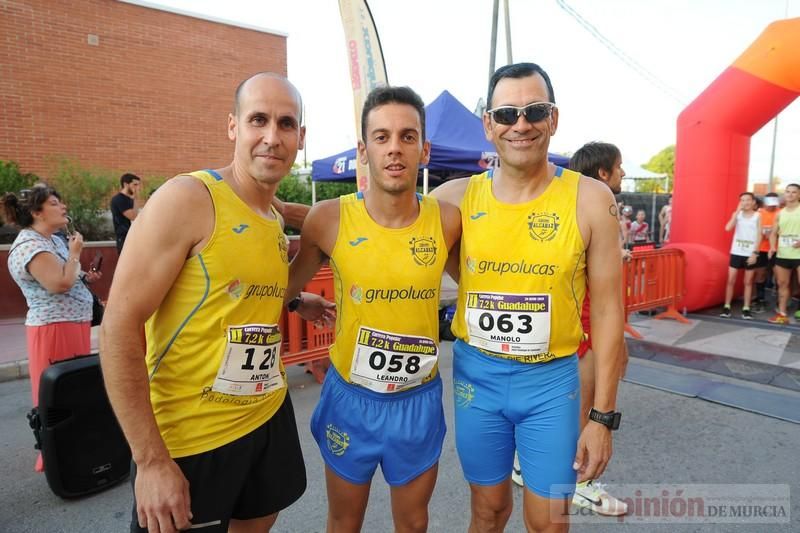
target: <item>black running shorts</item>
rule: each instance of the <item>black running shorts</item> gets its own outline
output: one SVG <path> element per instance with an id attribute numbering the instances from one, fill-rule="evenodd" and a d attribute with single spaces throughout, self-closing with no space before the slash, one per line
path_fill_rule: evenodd
<path id="1" fill-rule="evenodd" d="M 288 392 L 284 403 L 270 420 L 252 432 L 232 442 L 213 450 L 200 454 L 174 459 L 190 483 L 192 522 L 202 533 L 218 533 L 227 532 L 230 519 L 246 520 L 267 516 L 286 508 L 300 498 L 306 487 L 306 472 L 300 446 L 292 404 Z M 134 501 L 131 531 L 136 533 L 147 531 L 139 527 L 135 499 Z M 131 480 L 135 487 L 136 467 L 132 463 Z"/>

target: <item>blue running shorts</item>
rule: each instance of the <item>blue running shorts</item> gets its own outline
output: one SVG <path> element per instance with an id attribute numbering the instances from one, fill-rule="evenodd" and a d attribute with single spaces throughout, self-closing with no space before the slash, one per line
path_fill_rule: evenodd
<path id="1" fill-rule="evenodd" d="M 407 391 L 384 394 L 345 382 L 332 365 L 328 370 L 322 389 L 320 400 L 311 418 L 311 431 L 320 448 L 325 463 L 341 478 L 353 484 L 369 483 L 380 463 L 385 481 L 392 486 L 405 485 L 435 465 L 439 459 L 446 430 L 442 401 L 442 382 L 438 374 L 433 380 Z"/>
<path id="2" fill-rule="evenodd" d="M 575 487 L 576 473 L 572 467 L 576 455 L 579 424 L 580 396 L 577 357 L 573 356 L 558 358 L 548 362 L 531 364 L 489 356 L 459 340 L 454 343 L 454 387 L 456 444 L 464 475 L 468 482 L 478 485 L 496 485 L 508 478 L 512 469 L 515 447 L 518 453 L 525 486 L 537 495 L 559 499 L 569 497 L 562 486 Z"/>

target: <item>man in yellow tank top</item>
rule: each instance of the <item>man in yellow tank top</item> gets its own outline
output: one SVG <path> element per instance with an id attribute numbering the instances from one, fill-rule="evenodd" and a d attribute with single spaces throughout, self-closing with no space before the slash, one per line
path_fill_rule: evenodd
<path id="1" fill-rule="evenodd" d="M 270 202 L 281 178 L 288 173 L 304 140 L 300 94 L 283 76 L 260 72 L 239 84 L 228 123 L 228 136 L 234 143 L 234 161 L 227 167 L 179 176 L 163 184 L 134 222 L 117 266 L 101 330 L 101 360 L 108 396 L 132 450 L 135 501 L 131 529 L 171 532 L 192 527 L 211 532 L 269 530 L 280 511 L 298 499 L 306 488 L 305 469 L 280 354 L 281 335 L 276 326 L 285 300 L 288 277 L 287 241 Z M 300 311 L 310 320 L 321 317 L 323 299 L 306 294 Z"/>
<path id="2" fill-rule="evenodd" d="M 333 272 L 337 313 L 336 340 L 330 351 L 332 365 L 327 374 L 318 405 L 312 417 L 311 428 L 325 462 L 328 500 L 328 532 L 360 532 L 373 476 L 378 465 L 391 488 L 392 512 L 396 531 L 426 531 L 428 520 L 428 503 L 433 492 L 445 430 L 441 380 L 437 372 L 439 287 L 449 251 L 460 235 L 460 216 L 457 208 L 415 193 L 419 165 L 427 163 L 431 144 L 425 140 L 424 105 L 419 96 L 407 87 L 380 87 L 369 94 L 362 110 L 362 137 L 358 149 L 362 162 L 370 167 L 370 190 L 315 204 L 303 223 L 300 251 L 292 263 L 288 295 L 292 297 L 329 257 Z"/>
<path id="3" fill-rule="evenodd" d="M 458 307 L 454 319 L 454 382 L 457 451 L 472 494 L 470 532 L 502 531 L 512 511 L 511 470 L 516 446 L 525 482 L 523 518 L 528 531 L 567 531 L 568 507 L 576 482 L 599 477 L 611 457 L 611 430 L 618 426 L 620 415 L 615 412 L 622 338 L 621 271 L 615 198 L 604 184 L 548 163 L 546 151 L 559 123 L 553 88 L 545 71 L 531 62 L 500 67 L 490 79 L 484 125 L 487 138 L 495 144 L 500 162 L 499 169 L 466 179 L 449 182 L 434 191 L 434 195 L 461 208 L 463 233 L 460 246 Z M 579 386 L 575 353 L 583 336 L 580 314 L 587 278 L 592 288 L 591 320 L 596 361 L 596 390 L 590 419 L 578 438 Z"/>

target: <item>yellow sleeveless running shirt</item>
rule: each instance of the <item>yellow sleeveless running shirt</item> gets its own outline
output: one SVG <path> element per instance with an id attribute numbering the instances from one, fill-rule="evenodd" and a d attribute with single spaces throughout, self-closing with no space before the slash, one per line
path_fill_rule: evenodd
<path id="1" fill-rule="evenodd" d="M 471 177 L 461 204 L 462 222 L 459 295 L 453 326 L 454 336 L 490 355 L 531 363 L 543 362 L 575 353 L 583 334 L 579 316 L 585 292 L 585 247 L 576 219 L 577 194 L 580 175 L 557 166 L 555 176 L 544 192 L 536 199 L 520 204 L 506 204 L 496 200 L 492 192 L 492 178 L 489 172 Z"/>
<path id="2" fill-rule="evenodd" d="M 174 284 L 159 307 L 146 323 L 147 363 L 150 379 L 150 396 L 159 429 L 172 457 L 181 457 L 209 451 L 240 438 L 269 420 L 282 404 L 286 394 L 285 375 L 279 355 L 280 335 L 277 328 L 288 280 L 287 242 L 278 220 L 267 220 L 253 212 L 214 171 L 200 171 L 190 174 L 205 184 L 213 200 L 215 221 L 213 233 L 201 252 L 186 260 Z"/>
<path id="3" fill-rule="evenodd" d="M 361 192 L 340 197 L 340 217 L 338 235 L 331 256 L 337 311 L 336 339 L 330 350 L 331 360 L 337 371 L 346 380 L 381 393 L 390 393 L 408 389 L 426 382 L 436 376 L 438 352 L 438 310 L 440 283 L 448 252 L 441 225 L 439 206 L 435 198 L 418 196 L 420 209 L 418 219 L 408 227 L 397 229 L 386 228 L 378 224 L 369 216 Z"/>

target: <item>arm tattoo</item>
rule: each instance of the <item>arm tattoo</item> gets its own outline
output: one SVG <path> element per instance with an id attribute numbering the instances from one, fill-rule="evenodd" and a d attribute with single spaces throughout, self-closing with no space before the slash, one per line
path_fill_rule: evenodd
<path id="1" fill-rule="evenodd" d="M 618 216 L 618 212 L 617 205 L 615 204 L 611 204 L 609 207 L 609 212 L 612 217 L 617 218 Z"/>

